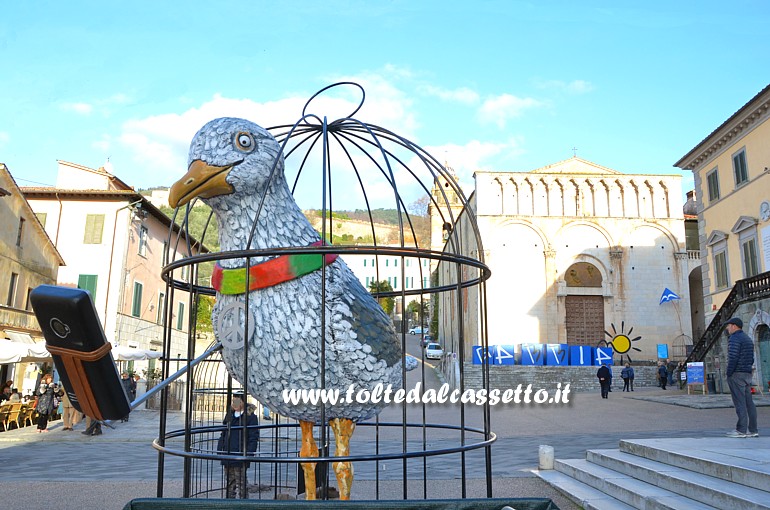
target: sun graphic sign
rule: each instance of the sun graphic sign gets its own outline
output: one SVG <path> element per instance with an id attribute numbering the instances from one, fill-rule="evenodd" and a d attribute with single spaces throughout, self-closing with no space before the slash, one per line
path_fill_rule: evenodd
<path id="1" fill-rule="evenodd" d="M 625 331 L 625 324 L 622 320 L 620 333 L 619 334 L 614 324 L 610 324 L 614 333 L 612 334 L 605 330 L 605 334 L 612 340 L 607 341 L 603 340 L 599 343 L 613 348 L 613 351 L 621 355 L 621 364 L 623 361 L 623 354 L 627 357 L 629 362 L 632 361 L 630 357 L 627 353 L 632 349 L 641 353 L 641 349 L 633 346 L 633 343 L 638 341 L 643 337 L 639 336 L 631 338 L 633 327 L 631 327 L 627 334 Z"/>

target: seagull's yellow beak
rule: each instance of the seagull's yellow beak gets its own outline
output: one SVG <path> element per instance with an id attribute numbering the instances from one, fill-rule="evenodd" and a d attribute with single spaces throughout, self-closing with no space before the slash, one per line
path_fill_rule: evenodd
<path id="1" fill-rule="evenodd" d="M 169 194 L 169 204 L 172 209 L 187 203 L 196 197 L 208 198 L 220 195 L 232 193 L 234 190 L 231 185 L 226 182 L 226 177 L 234 165 L 223 167 L 211 166 L 200 160 L 195 160 L 190 165 L 186 174 L 171 187 Z"/>

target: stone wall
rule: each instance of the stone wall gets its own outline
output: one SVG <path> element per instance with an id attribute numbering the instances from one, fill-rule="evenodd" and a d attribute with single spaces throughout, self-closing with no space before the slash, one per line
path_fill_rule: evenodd
<path id="1" fill-rule="evenodd" d="M 535 388 L 542 388 L 552 391 L 556 389 L 557 383 L 562 383 L 562 388 L 569 382 L 571 392 L 599 392 L 599 384 L 596 375 L 598 366 L 580 366 L 558 367 L 542 366 L 538 367 L 528 366 L 494 366 L 490 367 L 490 389 L 496 388 L 503 390 L 511 388 L 515 390 L 520 383 L 525 387 L 530 383 Z M 635 366 L 634 387 L 657 387 L 656 375 L 658 367 L 652 366 Z M 465 387 L 471 389 L 480 389 L 482 385 L 481 365 L 466 364 L 464 368 Z M 623 382 L 620 376 L 623 366 L 613 366 L 613 389 L 622 389 Z"/>
<path id="2" fill-rule="evenodd" d="M 159 351 L 163 351 L 163 326 L 144 320 L 126 315 L 118 314 L 118 327 L 116 333 L 116 338 L 120 345 L 126 345 L 142 349 L 146 349 Z M 171 328 L 171 351 L 170 353 L 172 360 L 178 356 L 186 359 L 187 353 L 187 346 L 188 340 L 186 332 Z"/>

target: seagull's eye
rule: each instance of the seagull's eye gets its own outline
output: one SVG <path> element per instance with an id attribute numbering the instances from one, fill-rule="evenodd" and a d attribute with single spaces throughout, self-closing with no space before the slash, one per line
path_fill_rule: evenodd
<path id="1" fill-rule="evenodd" d="M 255 147 L 255 142 L 251 134 L 247 132 L 238 132 L 235 137 L 235 144 L 238 149 L 245 152 L 251 152 Z"/>

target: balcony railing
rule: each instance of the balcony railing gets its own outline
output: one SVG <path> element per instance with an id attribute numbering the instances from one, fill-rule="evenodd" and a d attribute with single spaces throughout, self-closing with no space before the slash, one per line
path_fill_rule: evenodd
<path id="1" fill-rule="evenodd" d="M 729 294 L 707 328 L 700 340 L 694 345 L 691 353 L 687 358 L 686 362 L 699 361 L 704 361 L 706 354 L 718 340 L 725 323 L 734 313 L 741 304 L 770 296 L 770 271 L 752 277 L 737 281 Z"/>
<path id="2" fill-rule="evenodd" d="M 41 334 L 41 330 L 36 317 L 33 312 L 9 307 L 4 305 L 0 305 L 0 329 L 8 329 L 17 330 L 29 333 Z"/>

